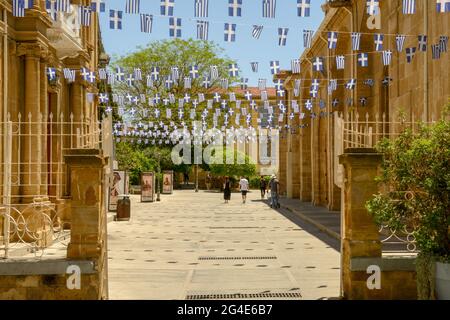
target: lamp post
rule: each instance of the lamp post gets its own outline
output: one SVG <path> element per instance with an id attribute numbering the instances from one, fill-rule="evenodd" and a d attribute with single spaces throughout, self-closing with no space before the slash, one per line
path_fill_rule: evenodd
<path id="1" fill-rule="evenodd" d="M 195 172 L 196 176 L 196 178 L 195 185 L 196 183 L 195 188 L 195 192 L 199 192 L 198 185 L 198 164 L 196 164 L 195 168 L 196 174 Z"/>

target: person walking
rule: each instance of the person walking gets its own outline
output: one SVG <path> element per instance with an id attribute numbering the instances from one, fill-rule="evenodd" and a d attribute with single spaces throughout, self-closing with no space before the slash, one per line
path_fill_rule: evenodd
<path id="1" fill-rule="evenodd" d="M 242 196 L 243 204 L 247 203 L 246 202 L 247 194 L 249 190 L 249 181 L 244 177 L 242 175 L 239 183 L 240 189 Z"/>
<path id="2" fill-rule="evenodd" d="M 207 176 L 206 177 L 206 184 L 207 190 L 208 192 L 211 188 L 212 177 L 210 173 L 208 172 Z"/>
<path id="3" fill-rule="evenodd" d="M 269 185 L 271 193 L 271 208 L 280 208 L 279 199 L 279 182 L 276 176 L 277 175 L 272 175 Z"/>
<path id="4" fill-rule="evenodd" d="M 230 201 L 231 197 L 231 183 L 229 179 L 229 177 L 225 177 L 224 188 L 224 199 L 226 204 Z"/>
<path id="5" fill-rule="evenodd" d="M 265 176 L 261 176 L 260 181 L 261 198 L 262 199 L 266 198 L 265 197 L 266 192 L 267 188 L 267 183 L 264 177 Z"/>
<path id="6" fill-rule="evenodd" d="M 184 185 L 188 185 L 189 183 L 189 174 L 186 170 L 184 173 Z"/>

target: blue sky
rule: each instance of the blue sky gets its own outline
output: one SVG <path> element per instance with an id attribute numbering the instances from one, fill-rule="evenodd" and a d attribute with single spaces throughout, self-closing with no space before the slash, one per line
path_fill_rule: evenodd
<path id="1" fill-rule="evenodd" d="M 323 18 L 321 4 L 325 1 L 317 0 L 312 0 L 311 17 L 297 17 L 297 0 L 277 0 L 276 19 L 262 18 L 262 0 L 243 0 L 242 17 L 228 17 L 228 0 L 209 0 L 209 17 L 199 19 L 210 21 L 209 40 L 218 44 L 225 50 L 224 54 L 238 62 L 241 77 L 249 78 L 249 86 L 257 86 L 258 78 L 272 79 L 269 66 L 270 61 L 279 60 L 282 69 L 290 69 L 290 61 L 300 56 L 303 51 L 303 29 L 309 29 L 316 30 Z M 141 33 L 139 15 L 124 14 L 122 30 L 110 30 L 109 25 L 109 9 L 125 11 L 125 0 L 106 0 L 106 13 L 100 13 L 100 20 L 103 40 L 107 53 L 112 56 L 124 54 L 135 51 L 137 46 L 144 46 L 153 41 L 169 38 L 169 18 L 160 16 L 160 0 L 141 0 L 141 13 L 154 14 L 153 29 L 151 34 Z M 174 16 L 182 19 L 182 39 L 196 38 L 196 20 L 200 18 L 194 18 L 194 0 L 175 0 Z M 229 43 L 224 41 L 224 23 L 233 23 L 237 24 L 236 42 Z M 278 27 L 289 28 L 287 45 L 283 47 L 278 46 Z M 251 33 L 253 24 L 264 25 L 264 29 L 259 40 L 252 38 Z M 259 73 L 253 73 L 251 69 L 250 62 L 259 62 Z"/>

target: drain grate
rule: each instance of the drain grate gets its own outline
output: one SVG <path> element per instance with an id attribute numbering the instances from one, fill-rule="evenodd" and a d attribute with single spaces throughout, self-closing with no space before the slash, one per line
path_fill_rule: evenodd
<path id="1" fill-rule="evenodd" d="M 204 257 L 199 257 L 198 260 L 275 260 L 278 258 L 275 256 L 254 256 L 234 257 L 215 257 L 209 256 L 211 257 L 206 256 Z"/>
<path id="2" fill-rule="evenodd" d="M 235 299 L 265 299 L 269 298 L 290 299 L 297 299 L 302 298 L 301 293 L 257 293 L 253 294 L 249 293 L 248 294 L 244 293 L 238 293 L 234 294 L 209 294 L 187 295 L 185 300 L 212 300 L 216 299 L 220 300 L 224 299 L 228 300 Z"/>

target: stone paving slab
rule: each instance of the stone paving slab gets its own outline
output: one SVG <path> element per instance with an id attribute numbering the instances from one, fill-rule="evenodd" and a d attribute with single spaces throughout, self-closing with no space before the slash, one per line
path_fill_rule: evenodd
<path id="1" fill-rule="evenodd" d="M 172 196 L 163 196 L 160 203 L 140 203 L 140 196 L 131 196 L 132 206 L 131 220 L 127 222 L 112 222 L 108 224 L 109 276 L 110 299 L 192 299 L 208 297 L 212 299 L 225 299 L 237 294 L 257 299 L 314 299 L 333 298 L 339 296 L 340 256 L 337 250 L 339 243 L 315 227 L 289 217 L 290 212 L 286 210 L 274 210 L 258 199 L 259 192 L 250 192 L 247 204 L 243 205 L 238 194 L 233 194 L 231 204 L 224 205 L 221 194 L 187 191 L 176 191 Z"/>

